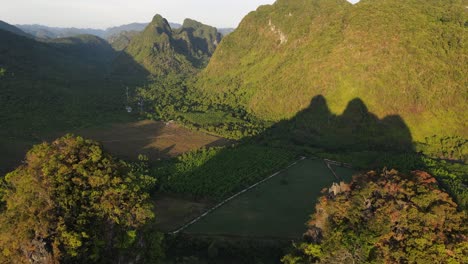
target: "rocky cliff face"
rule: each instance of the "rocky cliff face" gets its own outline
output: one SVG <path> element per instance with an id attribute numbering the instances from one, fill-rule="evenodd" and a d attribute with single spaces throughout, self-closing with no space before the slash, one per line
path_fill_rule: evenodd
<path id="1" fill-rule="evenodd" d="M 170 72 L 187 73 L 194 73 L 199 69 L 205 66 L 216 48 L 221 39 L 221 35 L 218 33 L 216 28 L 208 26 L 193 20 L 186 19 L 181 27 L 177 29 L 172 29 L 168 21 L 159 15 L 156 15 L 144 31 L 131 38 L 128 45 L 124 50 L 125 54 L 139 63 L 153 75 L 164 75 Z"/>

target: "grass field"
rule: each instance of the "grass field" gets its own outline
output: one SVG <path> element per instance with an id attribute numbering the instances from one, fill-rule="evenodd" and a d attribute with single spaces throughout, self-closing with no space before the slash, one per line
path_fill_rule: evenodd
<path id="1" fill-rule="evenodd" d="M 147 155 L 151 162 L 160 158 L 166 158 L 173 157 L 188 151 L 198 149 L 205 146 L 218 146 L 227 144 L 229 141 L 219 137 L 196 131 L 185 128 L 174 123 L 167 124 L 163 122 L 144 120 L 144 121 L 107 124 L 101 126 L 68 131 L 54 132 L 49 132 L 30 140 L 12 139 L 8 138 L 0 141 L 0 146 L 2 151 L 0 151 L 0 173 L 4 173 L 12 169 L 19 164 L 24 157 L 26 152 L 33 144 L 37 144 L 43 141 L 51 141 L 68 133 L 72 133 L 87 138 L 95 140 L 103 144 L 104 149 L 109 152 L 114 156 L 129 160 L 136 160 L 139 154 Z"/>
<path id="2" fill-rule="evenodd" d="M 353 176 L 355 171 L 349 168 L 337 166 L 335 165 L 330 165 L 334 172 L 342 179 L 346 182 L 351 182 Z"/>
<path id="3" fill-rule="evenodd" d="M 39 143 L 39 142 L 32 140 L 27 140 L 12 138 L 2 138 L 0 141 L 0 178 L 5 173 L 9 172 L 11 170 L 16 166 L 19 165 L 20 161 L 24 159 L 26 151 L 33 145 Z"/>
<path id="4" fill-rule="evenodd" d="M 74 132 L 75 134 L 101 142 L 106 150 L 112 154 L 119 157 L 131 160 L 136 159 L 140 153 L 148 156 L 152 160 L 160 158 L 167 158 L 176 156 L 188 151 L 198 149 L 205 146 L 218 146 L 226 144 L 228 141 L 222 138 L 201 132 L 191 130 L 178 125 L 174 123 L 168 123 L 145 120 L 144 121 L 116 124 L 104 128 L 88 129 L 79 130 Z"/>
<path id="5" fill-rule="evenodd" d="M 299 238 L 305 229 L 305 223 L 313 212 L 317 199 L 321 194 L 322 189 L 330 186 L 336 179 L 322 160 L 304 159 L 271 179 L 235 198 L 184 230 L 184 232 L 193 234 L 216 235 L 239 236 L 256 237 Z M 344 179 L 350 179 L 353 173 L 352 169 L 340 168 L 335 172 Z"/>
<path id="6" fill-rule="evenodd" d="M 157 196 L 154 201 L 154 205 L 156 217 L 156 223 L 158 230 L 164 232 L 168 232 L 172 231 L 193 219 L 207 210 L 212 206 L 213 206 L 213 202 L 208 201 L 204 200 L 196 201 L 190 200 L 180 197 L 164 194 Z"/>

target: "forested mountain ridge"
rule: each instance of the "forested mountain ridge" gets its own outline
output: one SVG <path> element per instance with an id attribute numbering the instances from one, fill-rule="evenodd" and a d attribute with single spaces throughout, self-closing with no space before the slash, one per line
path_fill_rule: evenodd
<path id="1" fill-rule="evenodd" d="M 197 69 L 204 67 L 207 63 L 211 55 L 218 44 L 221 40 L 221 36 L 214 27 L 208 26 L 190 19 L 186 19 L 181 27 L 175 30 L 172 29 L 168 21 L 160 15 L 156 15 L 144 31 L 137 35 L 132 37 L 128 45 L 124 50 L 124 54 L 128 54 L 132 58 L 139 63 L 150 73 L 157 76 L 163 76 L 171 72 L 184 73 L 195 73 Z M 116 72 L 123 72 L 127 71 L 125 60 L 118 60 L 115 62 Z"/>
<path id="2" fill-rule="evenodd" d="M 144 30 L 149 23 L 132 23 L 130 24 L 129 24 L 113 27 L 106 29 L 106 38 L 108 38 L 114 35 L 119 34 L 125 31 L 135 31 L 140 32 Z"/>
<path id="3" fill-rule="evenodd" d="M 92 76 L 99 75 L 103 71 L 93 71 L 88 63 L 91 61 L 102 62 L 109 59 L 112 52 L 111 46 L 103 40 L 97 37 L 89 35 L 84 35 L 71 38 L 65 38 L 57 39 L 45 42 L 41 42 L 20 36 L 11 32 L 0 30 L 1 39 L 0 43 L 1 53 L 1 65 L 12 75 L 28 75 L 37 76 L 43 78 L 54 78 L 46 75 L 50 70 L 54 70 L 54 76 L 57 77 L 75 72 L 78 77 L 78 71 L 85 71 Z M 79 77 L 84 79 L 84 76 Z M 19 79 L 19 76 L 15 78 Z"/>
<path id="4" fill-rule="evenodd" d="M 87 35 L 42 42 L 20 36 L 0 29 L 0 67 L 5 69 L 5 73 L 0 83 L 0 101 L 3 107 L 0 113 L 0 122 L 5 128 L 1 132 L 17 136 L 35 134 L 44 129 L 51 129 L 56 126 L 63 128 L 70 126 L 81 126 L 93 115 L 93 119 L 106 115 L 121 107 L 122 102 L 120 90 L 116 91 L 115 86 L 111 85 L 111 80 L 107 78 L 110 68 L 110 63 L 116 55 L 111 46 L 103 40 L 95 36 Z"/>
<path id="5" fill-rule="evenodd" d="M 109 36 L 107 40 L 115 50 L 120 51 L 124 50 L 129 44 L 132 38 L 136 36 L 141 33 L 139 31 L 135 31 L 131 30 L 129 31 L 123 31 L 117 34 L 116 34 Z"/>
<path id="6" fill-rule="evenodd" d="M 448 136 L 454 135 L 466 137 L 466 103 L 468 94 L 467 71 L 467 46 L 466 42 L 468 17 L 463 1 L 457 0 L 446 1 L 398 0 L 381 1 L 365 0 L 353 5 L 344 0 L 278 0 L 275 4 L 261 7 L 246 16 L 237 29 L 223 40 L 207 67 L 201 74 L 198 86 L 208 96 L 222 103 L 243 107 L 249 112 L 263 119 L 275 121 L 290 117 L 308 106 L 311 98 L 317 95 L 324 95 L 332 112 L 339 114 L 345 109 L 347 102 L 355 98 L 361 98 L 373 113 L 381 117 L 389 115 L 400 115 L 409 127 L 415 140 L 421 141 L 431 135 Z"/>
<path id="7" fill-rule="evenodd" d="M 117 55 L 113 48 L 107 41 L 103 39 L 93 35 L 86 34 L 84 35 L 79 35 L 71 37 L 63 38 L 58 38 L 51 40 L 44 41 L 48 44 L 69 55 L 74 56 L 80 57 L 80 59 L 87 60 L 91 62 L 100 63 L 103 68 L 108 67 L 112 61 Z"/>
<path id="8" fill-rule="evenodd" d="M 9 127 L 1 132 L 22 131 L 25 135 L 27 130 L 40 130 L 54 124 L 65 129 L 63 122 L 80 126 L 83 114 L 89 117 L 118 111 L 124 105 L 123 88 L 124 80 L 131 79 L 138 83 L 144 83 L 149 73 L 166 73 L 172 71 L 176 72 L 193 73 L 206 64 L 222 37 L 214 27 L 207 26 L 188 18 L 180 28 L 173 30 L 168 22 L 160 16 L 156 16 L 144 32 L 128 36 L 129 47 L 123 52 L 117 52 L 105 40 L 94 35 L 77 35 L 72 37 L 48 39 L 34 39 L 15 27 L 4 22 L 1 27 L 8 31 L 0 29 L 0 67 L 4 73 L 0 85 L 1 102 L 3 106 L 0 116 L 2 126 Z M 120 49 L 126 47 L 127 43 L 120 43 Z M 118 77 L 119 69 L 122 69 L 122 75 Z M 52 113 L 63 113 L 57 116 Z"/>
<path id="9" fill-rule="evenodd" d="M 80 28 L 74 28 L 52 27 L 41 25 L 36 24 L 32 24 L 16 25 L 20 29 L 29 34 L 38 38 L 59 38 L 70 37 L 78 35 L 89 34 L 97 36 L 103 38 L 107 39 L 112 36 L 117 35 L 125 31 L 143 31 L 149 23 L 131 23 L 128 24 L 112 27 L 106 29 Z M 177 23 L 170 23 L 172 28 L 178 28 L 182 26 Z"/>
<path id="10" fill-rule="evenodd" d="M 148 73 L 144 66 L 155 73 L 159 69 L 173 70 L 193 73 L 197 67 L 205 66 L 221 37 L 215 28 L 188 19 L 179 29 L 172 30 L 170 24 L 158 15 L 142 34 L 134 32 L 128 36 L 129 48 L 124 52 L 117 52 L 105 40 L 94 35 L 78 35 L 66 38 L 38 39 L 24 37 L 25 33 L 13 26 L 6 23 L 2 28 L 7 28 L 8 32 L 0 29 L 0 68 L 4 69 L 5 73 L 0 84 L 0 101 L 4 107 L 0 113 L 0 119 L 7 129 L 2 132 L 21 131 L 25 134 L 38 129 L 54 126 L 65 128 L 63 122 L 78 127 L 85 119 L 82 115 L 88 116 L 105 115 L 109 112 L 119 112 L 119 108 L 123 107 L 123 79 L 131 79 L 138 83 L 145 83 Z M 121 77 L 117 77 L 119 67 L 127 70 Z M 118 44 L 122 50 L 126 47 L 126 43 Z M 52 113 L 63 113 L 57 116 Z M 122 67 L 121 61 L 126 62 Z M 166 70 L 159 70 L 160 74 Z"/>
<path id="11" fill-rule="evenodd" d="M 183 24 L 181 27 L 174 31 L 175 35 L 175 38 L 179 40 L 181 49 L 188 53 L 193 57 L 204 56 L 210 57 L 214 53 L 216 48 L 221 40 L 222 36 L 216 28 L 206 25 L 194 20 L 190 19 L 185 19 Z M 209 60 L 206 57 L 205 60 Z"/>
<path id="12" fill-rule="evenodd" d="M 26 25 L 15 25 L 19 28 L 25 32 L 37 38 L 46 39 L 62 38 L 71 37 L 75 36 L 80 35 L 88 34 L 100 37 L 101 38 L 106 38 L 107 30 L 88 28 L 78 28 L 72 27 L 68 28 L 56 27 L 51 27 L 42 25 L 34 24 L 28 24 Z"/>
<path id="13" fill-rule="evenodd" d="M 41 74 L 36 71 L 43 69 L 52 68 L 59 74 L 70 69 L 67 67 L 63 67 L 64 63 L 71 67 L 84 68 L 88 68 L 93 65 L 85 65 L 84 61 L 89 62 L 109 62 L 115 55 L 111 46 L 105 40 L 93 35 L 87 34 L 77 35 L 73 37 L 46 39 L 39 41 L 32 36 L 23 32 L 23 31 L 12 25 L 2 22 L 0 29 L 1 38 L 0 43 L 2 50 L 1 54 L 2 58 L 0 62 L 3 67 L 9 69 L 11 73 L 19 71 L 29 71 L 28 74 Z"/>
<path id="14" fill-rule="evenodd" d="M 23 31 L 17 27 L 16 27 L 5 22 L 0 20 L 0 30 L 3 30 L 11 32 L 16 34 L 19 35 L 26 37 L 31 37 L 32 39 L 32 36 Z"/>

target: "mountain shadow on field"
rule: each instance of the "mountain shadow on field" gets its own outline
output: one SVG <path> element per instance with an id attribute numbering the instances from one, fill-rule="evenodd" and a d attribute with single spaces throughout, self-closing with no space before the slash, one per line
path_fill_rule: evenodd
<path id="1" fill-rule="evenodd" d="M 161 181 L 166 191 L 189 194 L 196 198 L 203 197 L 210 197 L 216 199 L 224 198 L 263 179 L 264 176 L 284 168 L 300 156 L 320 156 L 335 157 L 342 154 L 340 161 L 353 163 L 353 166 L 367 168 L 399 165 L 401 157 L 406 159 L 406 154 L 414 151 L 411 133 L 401 117 L 394 115 L 380 119 L 369 111 L 361 99 L 355 99 L 349 102 L 342 115 L 336 115 L 331 112 L 324 97 L 320 95 L 313 98 L 309 107 L 300 112 L 296 116 L 289 120 L 280 121 L 259 135 L 245 139 L 234 146 L 216 150 L 203 150 L 189 155 L 178 161 L 179 165 L 173 168 L 173 173 L 161 177 Z M 177 167 L 186 169 L 180 171 Z"/>
<path id="2" fill-rule="evenodd" d="M 303 145 L 317 147 L 332 151 L 392 151 L 401 152 L 414 151 L 411 133 L 404 121 L 399 115 L 391 115 L 380 119 L 374 114 L 370 112 L 364 102 L 358 98 L 351 100 L 344 111 L 341 115 L 336 115 L 331 112 L 325 99 L 321 94 L 312 99 L 309 107 L 299 112 L 296 116 L 289 120 L 282 121 L 274 125 L 259 137 L 263 140 L 276 140 L 285 141 L 297 145 Z"/>
<path id="3" fill-rule="evenodd" d="M 402 118 L 396 115 L 388 116 L 381 119 L 369 111 L 364 102 L 358 98 L 351 100 L 341 115 L 332 114 L 324 96 L 319 95 L 312 99 L 310 105 L 289 120 L 280 121 L 259 135 L 248 138 L 236 146 L 215 151 L 209 150 L 187 156 L 176 164 L 168 174 L 160 177 L 163 190 L 199 198 L 209 197 L 216 200 L 222 200 L 248 187 L 285 168 L 300 156 L 320 155 L 348 154 L 359 159 L 365 154 L 364 161 L 359 161 L 366 169 L 372 167 L 394 166 L 386 158 L 398 158 L 410 151 L 414 151 L 411 133 Z M 317 190 L 329 187 L 329 181 L 335 180 L 332 175 L 325 176 L 319 180 L 309 182 L 304 180 L 309 175 L 327 175 L 328 169 L 322 162 L 316 161 L 324 167 L 301 167 L 302 172 L 298 171 L 283 174 L 284 179 L 277 179 L 276 184 L 269 187 L 275 189 L 272 196 L 267 198 L 272 210 L 277 217 L 264 217 L 257 209 L 262 208 L 261 196 L 252 197 L 232 206 L 229 210 L 223 211 L 215 217 L 225 217 L 226 229 L 213 226 L 211 230 L 202 228 L 182 231 L 182 236 L 195 237 L 206 236 L 207 241 L 216 241 L 216 236 L 222 237 L 227 235 L 250 234 L 246 239 L 252 239 L 254 247 L 266 250 L 265 259 L 271 258 L 273 263 L 282 257 L 274 248 L 263 243 L 269 231 L 254 232 L 246 231 L 253 226 L 271 227 L 271 236 L 281 234 L 282 239 L 291 239 L 279 229 L 285 226 L 285 221 L 292 221 L 287 225 L 296 225 L 300 228 L 307 219 L 316 198 L 320 195 L 320 190 L 314 196 L 288 195 L 292 193 L 298 194 L 304 188 L 304 195 L 318 186 Z M 257 263 L 257 257 L 228 250 L 218 250 L 217 259 L 226 259 L 225 263 Z M 196 245 L 205 249 L 190 253 L 190 246 L 182 245 L 170 245 L 168 256 L 194 256 L 199 259 L 208 260 L 206 245 Z M 351 162 L 356 169 L 362 168 L 352 160 L 338 159 L 340 161 Z M 286 200 L 286 207 L 275 206 Z M 305 174 L 304 178 L 293 175 L 292 173 Z M 304 205 L 303 218 L 299 213 Z M 209 234 L 195 233 L 205 231 Z M 237 227 L 234 222 L 241 223 Z"/>

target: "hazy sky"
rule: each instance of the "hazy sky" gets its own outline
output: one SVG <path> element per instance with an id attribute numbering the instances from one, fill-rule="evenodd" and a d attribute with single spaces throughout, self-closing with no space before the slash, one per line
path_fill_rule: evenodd
<path id="1" fill-rule="evenodd" d="M 243 17 L 248 13 L 263 4 L 272 4 L 276 0 L 2 0 L 0 11 L 0 19 L 11 24 L 40 24 L 59 27 L 80 27 L 103 28 L 136 22 L 149 22 L 155 14 L 160 14 L 171 22 L 181 23 L 186 17 L 217 27 L 236 27 Z M 349 0 L 353 3 L 359 0 Z"/>

